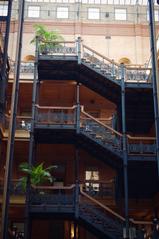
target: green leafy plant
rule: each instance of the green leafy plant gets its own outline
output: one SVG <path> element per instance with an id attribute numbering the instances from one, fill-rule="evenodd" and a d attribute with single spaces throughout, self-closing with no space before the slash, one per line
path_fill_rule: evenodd
<path id="1" fill-rule="evenodd" d="M 57 167 L 58 166 L 52 166 L 45 168 L 43 163 L 37 164 L 39 165 L 33 166 L 30 165 L 27 162 L 21 163 L 19 167 L 22 172 L 27 175 L 20 178 L 18 183 L 17 186 L 21 186 L 23 191 L 27 191 L 26 190 L 28 175 L 30 178 L 30 182 L 32 186 L 37 186 L 42 184 L 48 181 L 50 183 L 51 183 L 55 180 L 54 179 L 51 174 L 50 171 Z"/>
<path id="2" fill-rule="evenodd" d="M 37 24 L 34 25 L 35 32 L 35 36 L 31 41 L 31 43 L 35 43 L 36 41 L 36 37 L 40 38 L 39 39 L 39 50 L 44 53 L 46 53 L 47 50 L 55 47 L 60 46 L 60 42 L 59 44 L 58 41 L 63 41 L 64 39 L 61 35 L 57 30 L 52 31 L 48 31 L 45 25 Z"/>

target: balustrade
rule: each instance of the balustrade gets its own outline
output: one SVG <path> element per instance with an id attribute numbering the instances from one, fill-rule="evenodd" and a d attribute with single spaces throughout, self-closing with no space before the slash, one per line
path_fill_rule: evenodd
<path id="1" fill-rule="evenodd" d="M 39 40 L 38 45 L 38 49 L 39 57 L 42 56 L 50 56 L 52 60 L 53 58 L 51 57 L 56 56 L 79 56 L 77 55 L 80 54 L 80 56 L 83 62 L 101 73 L 106 77 L 108 77 L 113 80 L 118 81 L 120 84 L 121 76 L 121 69 L 120 64 L 119 64 L 113 60 L 99 53 L 82 43 L 77 41 L 60 41 L 56 42 L 54 41 L 50 42 L 46 42 L 41 40 Z M 128 65 L 130 66 L 125 66 L 125 73 L 126 71 L 125 81 L 127 82 L 136 83 L 134 82 L 143 83 L 150 83 L 151 81 L 151 68 L 139 65 L 133 66 L 135 65 Z M 20 71 L 22 73 L 29 73 L 33 74 L 34 70 L 34 63 L 32 62 L 21 62 L 21 66 Z M 10 73 L 14 73 L 15 63 L 12 61 L 10 61 Z M 78 48 L 79 48 L 79 44 L 81 44 L 81 49 L 80 53 L 79 53 Z"/>
<path id="2" fill-rule="evenodd" d="M 109 126 L 99 121 L 95 118 L 87 113 L 83 110 L 81 110 L 81 116 L 80 120 L 81 124 L 81 132 L 92 138 L 96 141 L 111 148 L 115 151 L 121 151 L 122 149 L 122 134 L 113 129 Z"/>
<path id="3" fill-rule="evenodd" d="M 45 107 L 36 105 L 36 123 L 43 124 L 62 125 L 60 124 L 67 125 L 73 125 L 75 124 L 76 114 L 76 106 L 70 107 Z"/>
<path id="4" fill-rule="evenodd" d="M 38 43 L 38 50 L 39 56 L 42 55 L 64 55 L 62 56 L 69 55 L 77 55 L 77 47 L 76 42 L 72 41 L 61 41 L 55 42 L 57 41 L 48 42 L 41 40 L 39 40 Z"/>
<path id="5" fill-rule="evenodd" d="M 127 146 L 128 154 L 146 154 L 144 155 L 151 154 L 156 154 L 156 138 L 154 137 L 132 137 L 129 135 L 127 135 Z"/>
<path id="6" fill-rule="evenodd" d="M 80 108 L 80 133 L 85 135 L 91 139 L 102 145 L 103 147 L 107 147 L 115 152 L 122 152 L 122 134 L 115 130 L 111 127 L 112 123 L 112 118 L 95 118 L 86 112 L 85 113 L 84 108 L 82 105 Z M 74 130 L 77 126 L 76 115 L 77 106 L 75 105 L 71 107 L 60 107 L 42 106 L 36 105 L 36 114 L 35 123 L 40 125 L 50 125 L 58 127 L 58 125 L 73 127 Z M 127 148 L 128 154 L 133 155 L 152 155 L 156 154 L 156 141 L 155 137 L 133 137 L 127 134 Z M 31 116 L 16 116 L 16 130 L 25 130 L 29 131 L 31 126 Z M 10 116 L 6 114 L 3 124 L 3 129 L 8 129 L 9 125 Z"/>
<path id="7" fill-rule="evenodd" d="M 28 130 L 28 131 L 30 130 L 31 122 L 31 116 L 17 116 L 16 119 L 16 130 L 21 130 L 25 129 L 23 130 Z M 8 129 L 9 127 L 10 115 L 6 114 L 4 120 L 3 125 L 4 129 Z"/>
<path id="8" fill-rule="evenodd" d="M 30 196 L 30 204 L 33 205 L 39 205 L 44 206 L 45 205 L 55 206 L 55 210 L 60 210 L 61 207 L 64 206 L 66 210 L 66 207 L 70 207 L 74 208 L 75 202 L 74 197 L 75 199 L 75 186 L 74 184 L 70 186 L 37 186 L 32 187 L 31 193 Z"/>
<path id="9" fill-rule="evenodd" d="M 20 69 L 20 73 L 25 74 L 33 74 L 34 72 L 34 62 L 21 62 Z M 13 74 L 15 69 L 15 62 L 14 62 L 10 60 L 9 64 L 10 62 L 10 73 Z"/>

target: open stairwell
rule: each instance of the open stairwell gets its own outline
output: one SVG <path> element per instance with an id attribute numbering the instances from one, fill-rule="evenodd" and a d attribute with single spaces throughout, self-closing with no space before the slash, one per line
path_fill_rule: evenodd
<path id="1" fill-rule="evenodd" d="M 92 227 L 93 225 L 93 229 L 96 229 L 102 236 L 102 233 L 105 238 L 124 238 L 122 237 L 123 229 L 122 224 L 121 224 L 110 218 L 105 215 L 97 209 L 92 207 L 92 206 L 86 204 L 80 206 L 80 218 Z"/>
<path id="2" fill-rule="evenodd" d="M 80 131 L 81 134 L 87 137 L 91 140 L 108 150 L 117 155 L 120 157 L 122 157 L 122 134 L 113 129 L 110 123 L 110 122 L 103 123 L 84 111 L 85 110 L 81 109 L 81 113 L 80 120 L 81 124 Z"/>
<path id="3" fill-rule="evenodd" d="M 123 229 L 125 225 L 125 218 L 120 215 L 105 204 L 101 203 L 100 200 L 92 196 L 90 196 L 88 191 L 84 191 L 84 188 L 82 184 L 80 186 L 74 184 L 70 186 L 63 186 L 59 187 L 51 186 L 38 186 L 34 187 L 35 192 L 31 195 L 29 203 L 30 203 L 29 210 L 32 216 L 37 217 L 42 216 L 46 217 L 47 215 L 54 217 L 57 215 L 62 218 L 66 216 L 70 217 L 72 221 L 74 218 L 77 222 L 85 227 L 91 232 L 95 234 L 99 239 L 123 239 Z M 145 239 L 141 235 L 143 234 L 141 229 L 143 225 L 151 226 L 152 222 L 146 221 L 136 221 L 130 218 L 130 228 L 129 235 L 131 239 Z"/>
<path id="4" fill-rule="evenodd" d="M 88 228 L 98 234 L 99 238 L 108 238 L 112 239 L 123 238 L 123 234 L 124 218 L 113 211 L 108 207 L 104 205 L 97 200 L 92 197 L 82 190 L 81 186 L 80 191 L 80 192 L 79 215 L 80 219 L 84 221 L 88 226 Z"/>
<path id="5" fill-rule="evenodd" d="M 82 59 L 82 63 L 91 68 L 92 70 L 97 72 L 102 75 L 106 78 L 115 83 L 120 85 L 121 84 L 122 74 L 122 65 L 101 54 L 89 47 L 84 44 L 83 45 L 83 49 L 82 54 L 83 52 Z M 125 82 L 131 82 L 146 83 L 150 82 L 150 77 L 149 73 L 151 69 L 145 66 L 135 67 L 136 66 L 132 66 L 130 67 L 125 67 L 124 78 Z"/>

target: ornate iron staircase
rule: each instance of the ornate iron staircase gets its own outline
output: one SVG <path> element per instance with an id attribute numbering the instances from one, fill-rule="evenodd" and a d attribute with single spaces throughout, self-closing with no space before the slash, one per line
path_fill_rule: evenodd
<path id="1" fill-rule="evenodd" d="M 87 223 L 91 231 L 96 230 L 96 232 L 99 238 L 110 238 L 114 239 L 123 238 L 124 233 L 125 219 L 125 218 L 117 213 L 107 206 L 101 203 L 97 200 L 88 195 L 87 193 L 82 190 L 82 187 L 80 187 L 80 197 L 79 217 L 86 223 Z M 143 221 L 136 221 L 132 219 L 130 219 L 129 223 L 129 238 L 134 239 L 134 238 L 139 239 L 144 239 L 144 234 L 141 228 L 142 228 L 144 224 L 144 227 L 152 225 L 152 222 L 148 221 L 147 222 Z"/>
<path id="2" fill-rule="evenodd" d="M 81 121 L 80 129 L 80 133 L 90 139 L 104 148 L 110 151 L 120 157 L 122 157 L 122 134 L 112 128 L 110 125 L 110 122 L 108 122 L 109 124 L 105 123 L 105 124 L 101 122 L 89 114 L 84 111 L 83 106 L 81 110 L 80 123 Z"/>
<path id="3" fill-rule="evenodd" d="M 85 227 L 91 232 L 97 235 L 98 238 L 105 239 L 123 239 L 123 230 L 125 222 L 125 218 L 120 215 L 104 204 L 103 204 L 92 196 L 89 195 L 89 192 L 83 190 L 83 185 L 74 185 L 57 187 L 53 186 L 36 186 L 30 196 L 29 207 L 29 212 L 34 218 L 38 216 L 42 217 L 53 216 L 53 217 L 57 216 L 70 218 L 72 220 L 76 220 L 80 224 L 81 224 Z M 132 218 L 130 221 L 130 229 L 129 234 L 131 235 L 130 239 L 131 238 L 143 239 L 143 237 L 138 237 L 141 231 L 136 229 L 136 226 L 145 224 L 146 225 L 151 225 L 151 222 L 134 221 Z"/>

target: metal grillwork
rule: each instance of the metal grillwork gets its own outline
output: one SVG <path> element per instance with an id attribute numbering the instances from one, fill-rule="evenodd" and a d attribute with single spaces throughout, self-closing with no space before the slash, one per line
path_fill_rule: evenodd
<path id="1" fill-rule="evenodd" d="M 83 58 L 82 58 L 84 63 L 98 72 L 111 80 L 116 81 L 120 81 L 121 79 L 121 65 L 110 59 L 102 55 L 88 47 L 84 45 L 83 46 Z M 126 72 L 125 81 L 127 82 L 150 83 L 151 80 L 150 77 L 151 68 L 145 67 L 140 65 L 135 67 L 134 66 L 130 67 L 125 66 L 125 74 Z"/>
<path id="2" fill-rule="evenodd" d="M 83 44 L 81 46 L 81 50 L 80 55 L 81 53 L 82 64 L 84 64 L 88 67 L 102 75 L 108 79 L 119 83 L 120 85 L 121 77 L 121 65 L 110 59 L 95 51 L 89 47 Z M 74 56 L 78 57 L 79 51 L 79 45 L 77 41 L 66 41 L 64 42 L 39 42 L 39 46 L 38 49 L 39 53 L 39 57 L 47 57 L 47 59 L 51 59 L 52 60 L 57 57 L 60 56 Z M 139 65 L 133 66 L 135 65 L 131 65 L 129 66 L 125 66 L 125 80 L 126 82 L 135 83 L 151 83 L 151 68 L 147 67 L 144 65 Z M 26 74 L 33 74 L 34 70 L 34 62 L 21 62 L 21 65 L 20 72 Z M 15 63 L 16 62 L 10 61 L 10 73 L 14 73 Z"/>
<path id="3" fill-rule="evenodd" d="M 54 54 L 59 55 L 77 55 L 77 49 L 76 42 L 72 41 L 58 42 L 50 42 L 42 41 L 40 40 L 38 44 L 38 49 L 39 55 L 56 55 Z"/>
<path id="4" fill-rule="evenodd" d="M 145 82 L 150 83 L 151 80 L 150 75 L 151 69 L 149 68 L 144 68 L 140 67 L 137 69 L 132 67 L 128 68 L 127 66 L 126 71 L 126 76 L 125 81 L 130 82 L 142 82 L 140 83 Z"/>
<path id="5" fill-rule="evenodd" d="M 34 72 L 34 62 L 21 62 L 20 71 L 20 73 L 33 74 Z M 14 73 L 15 67 L 15 62 L 11 61 L 10 62 L 10 73 Z"/>
<path id="6" fill-rule="evenodd" d="M 107 77 L 109 77 L 114 80 L 121 80 L 121 72 L 120 65 L 118 64 L 106 57 L 93 50 L 85 45 L 83 45 L 83 62 L 90 66 L 91 67 L 95 70 L 99 71 L 102 74 Z"/>
<path id="7" fill-rule="evenodd" d="M 15 196 L 24 195 L 25 193 L 22 188 L 20 184 L 17 182 L 20 182 L 16 179 L 14 180 L 12 180 L 10 184 L 10 190 L 11 196 Z M 3 192 L 4 182 L 4 180 L 0 180 L 0 194 L 4 193 Z"/>
<path id="8" fill-rule="evenodd" d="M 21 130 L 25 129 L 23 130 L 28 130 L 29 132 L 31 125 L 31 116 L 17 116 L 16 119 L 16 130 Z M 6 114 L 5 117 L 3 124 L 3 127 L 6 129 L 10 128 L 9 127 L 10 116 Z"/>
<path id="9" fill-rule="evenodd" d="M 83 110 L 81 112 L 81 132 L 87 136 L 88 137 L 102 145 L 102 146 L 110 148 L 114 152 L 120 153 L 122 150 L 122 134 L 121 134 L 113 129 L 107 125 L 100 122 L 93 117 L 91 116 Z"/>
<path id="10" fill-rule="evenodd" d="M 122 134 L 112 128 L 112 118 L 95 118 L 86 112 L 85 113 L 84 108 L 82 105 L 80 113 L 80 133 L 103 147 L 105 147 L 110 150 L 114 153 L 121 155 L 123 149 L 122 142 Z M 54 126 L 54 128 L 63 127 L 70 127 L 75 130 L 77 121 L 76 123 L 77 106 L 75 105 L 71 107 L 60 107 L 42 106 L 36 105 L 36 113 L 35 124 L 40 125 Z M 129 155 L 156 155 L 156 137 L 134 137 L 127 135 L 127 149 Z M 25 130 L 30 131 L 31 125 L 31 116 L 17 116 L 16 121 L 16 130 Z M 5 114 L 5 119 L 3 123 L 3 128 L 8 130 L 9 124 L 10 116 Z"/>
<path id="11" fill-rule="evenodd" d="M 76 106 L 70 107 L 45 107 L 36 105 L 36 123 L 41 124 L 47 124 L 56 125 L 60 124 L 69 125 L 75 125 L 75 112 Z"/>
<path id="12" fill-rule="evenodd" d="M 132 137 L 129 135 L 127 135 L 127 144 L 128 154 L 156 154 L 156 138 L 154 137 Z"/>

